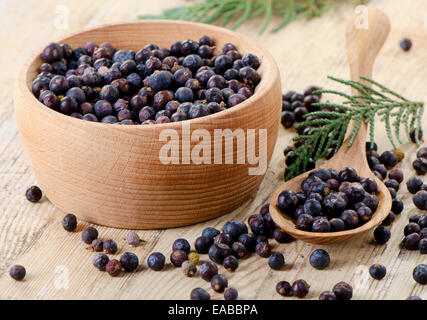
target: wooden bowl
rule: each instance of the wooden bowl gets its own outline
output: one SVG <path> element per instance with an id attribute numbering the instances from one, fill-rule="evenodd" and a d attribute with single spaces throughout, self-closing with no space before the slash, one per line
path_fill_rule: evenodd
<path id="1" fill-rule="evenodd" d="M 214 137 L 214 129 L 255 129 L 257 142 L 259 129 L 267 129 L 267 140 L 261 142 L 267 145 L 267 165 L 270 160 L 275 144 L 279 127 L 281 107 L 281 88 L 279 72 L 275 62 L 269 53 L 240 34 L 218 27 L 190 22 L 154 20 L 110 25 L 87 30 L 57 41 L 80 47 L 90 40 L 97 43 L 110 42 L 118 48 L 138 50 L 148 43 L 155 43 L 162 47 L 169 47 L 175 40 L 196 39 L 205 34 L 210 35 L 215 40 L 218 52 L 224 43 L 233 42 L 241 53 L 255 53 L 261 60 L 260 73 L 262 78 L 253 96 L 242 103 L 223 112 L 184 122 L 144 126 L 115 125 L 89 122 L 66 116 L 43 105 L 31 92 L 31 84 L 42 61 L 40 49 L 24 64 L 18 76 L 15 88 L 15 103 L 16 117 L 23 146 L 30 161 L 39 185 L 49 200 L 65 212 L 75 213 L 78 217 L 89 222 L 113 227 L 142 229 L 163 228 L 187 225 L 206 220 L 225 214 L 238 207 L 256 191 L 264 175 L 249 175 L 248 169 L 254 166 L 247 163 L 236 165 L 237 141 L 233 140 L 234 148 L 229 152 L 234 158 L 233 164 L 177 164 L 163 165 L 159 159 L 159 150 L 166 142 L 159 142 L 159 134 L 165 129 L 175 129 L 181 139 L 181 124 L 191 124 L 191 133 L 198 129 L 205 129 Z M 182 144 L 177 142 L 181 156 Z M 192 140 L 190 149 L 198 143 Z M 214 163 L 214 151 L 210 157 Z"/>

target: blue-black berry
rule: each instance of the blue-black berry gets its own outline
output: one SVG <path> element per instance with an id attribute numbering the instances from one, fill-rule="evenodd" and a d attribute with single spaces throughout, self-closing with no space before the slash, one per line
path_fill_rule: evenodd
<path id="1" fill-rule="evenodd" d="M 384 278 L 386 274 L 386 267 L 382 265 L 378 264 L 374 264 L 369 268 L 369 272 L 372 277 L 377 280 L 380 280 Z"/>
<path id="2" fill-rule="evenodd" d="M 210 295 L 205 289 L 201 288 L 196 288 L 192 290 L 190 294 L 190 299 L 193 300 L 210 300 Z"/>
<path id="3" fill-rule="evenodd" d="M 91 227 L 87 227 L 87 228 L 83 230 L 82 235 L 82 240 L 87 244 L 91 244 L 93 240 L 97 239 L 98 237 L 98 232 L 95 228 Z"/>
<path id="4" fill-rule="evenodd" d="M 158 252 L 154 252 L 149 255 L 147 259 L 147 263 L 148 265 L 152 270 L 159 271 L 163 269 L 165 265 L 165 257 L 162 253 Z"/>
<path id="5" fill-rule="evenodd" d="M 66 231 L 71 232 L 75 230 L 77 226 L 77 219 L 75 215 L 70 213 L 63 218 L 63 219 L 61 223 L 63 227 Z"/>
<path id="6" fill-rule="evenodd" d="M 118 248 L 117 244 L 114 240 L 110 239 L 103 242 L 103 249 L 104 253 L 109 254 L 115 254 L 117 252 Z"/>
<path id="7" fill-rule="evenodd" d="M 98 254 L 96 254 L 93 259 L 93 264 L 97 269 L 101 271 L 105 271 L 106 269 L 107 264 L 109 261 L 109 259 L 107 255 L 100 253 Z"/>
<path id="8" fill-rule="evenodd" d="M 26 274 L 26 272 L 25 268 L 21 265 L 16 265 L 12 266 L 9 272 L 10 276 L 14 279 L 18 281 L 19 281 L 23 280 Z"/>
<path id="9" fill-rule="evenodd" d="M 416 282 L 422 285 L 426 285 L 427 283 L 427 264 L 420 264 L 416 266 L 413 271 L 413 277 Z"/>
<path id="10" fill-rule="evenodd" d="M 268 259 L 268 263 L 270 267 L 271 268 L 275 270 L 280 270 L 283 266 L 285 264 L 285 260 L 283 254 L 279 252 L 273 252 Z"/>
<path id="11" fill-rule="evenodd" d="M 37 202 L 42 198 L 42 192 L 40 188 L 36 186 L 32 186 L 26 190 L 26 197 L 28 201 L 36 203 Z"/>
<path id="12" fill-rule="evenodd" d="M 231 287 L 227 288 L 226 287 L 224 294 L 224 299 L 227 300 L 237 300 L 238 296 L 238 292 L 235 288 Z"/>
<path id="13" fill-rule="evenodd" d="M 322 249 L 315 249 L 311 254 L 309 259 L 310 263 L 313 267 L 317 269 L 322 270 L 329 266 L 330 262 L 330 257 L 327 251 L 326 251 Z"/>
<path id="14" fill-rule="evenodd" d="M 120 258 L 120 262 L 123 268 L 126 272 L 131 272 L 137 269 L 138 265 L 139 265 L 139 261 L 138 257 L 134 254 L 129 252 L 125 252 Z"/>

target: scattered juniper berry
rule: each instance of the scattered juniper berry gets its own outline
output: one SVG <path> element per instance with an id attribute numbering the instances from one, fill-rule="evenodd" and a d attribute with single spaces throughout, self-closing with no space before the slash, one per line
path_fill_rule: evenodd
<path id="1" fill-rule="evenodd" d="M 122 268 L 120 261 L 114 259 L 112 260 L 111 260 L 107 263 L 106 268 L 107 273 L 111 276 L 114 277 L 118 276 L 121 272 Z"/>
<path id="2" fill-rule="evenodd" d="M 352 286 L 345 282 L 340 282 L 335 285 L 334 286 L 332 291 L 333 291 L 337 298 L 337 300 L 351 300 L 351 299 L 353 295 L 353 290 Z"/>
<path id="3" fill-rule="evenodd" d="M 313 267 L 317 269 L 322 270 L 329 266 L 330 262 L 330 257 L 327 251 L 326 251 L 322 249 L 315 249 L 311 254 L 309 259 L 310 263 Z"/>
<path id="4" fill-rule="evenodd" d="M 285 264 L 285 260 L 283 254 L 279 252 L 273 252 L 268 259 L 268 263 L 270 267 L 271 268 L 275 270 L 280 270 L 283 266 Z"/>
<path id="5" fill-rule="evenodd" d="M 109 259 L 107 255 L 100 253 L 98 254 L 96 254 L 93 259 L 93 264 L 97 269 L 101 271 L 105 271 L 106 269 L 106 267 L 109 261 Z"/>
<path id="6" fill-rule="evenodd" d="M 292 295 L 299 298 L 303 298 L 304 297 L 308 294 L 310 286 L 305 280 L 299 279 L 300 280 L 296 280 L 292 285 L 291 289 Z"/>
<path id="7" fill-rule="evenodd" d="M 26 197 L 28 201 L 35 203 L 41 200 L 42 196 L 42 192 L 40 188 L 36 186 L 32 186 L 26 190 Z"/>
<path id="8" fill-rule="evenodd" d="M 9 275 L 15 280 L 19 281 L 23 280 L 26 274 L 26 269 L 21 265 L 15 265 L 11 267 L 9 271 Z"/>
<path id="9" fill-rule="evenodd" d="M 369 268 L 369 272 L 372 277 L 377 280 L 380 280 L 384 278 L 386 274 L 386 267 L 382 265 L 378 264 L 374 264 Z"/>
<path id="10" fill-rule="evenodd" d="M 158 252 L 154 252 L 150 254 L 147 259 L 147 263 L 148 265 L 152 270 L 159 271 L 163 269 L 165 264 L 165 257 L 162 253 Z"/>
<path id="11" fill-rule="evenodd" d="M 199 273 L 202 279 L 210 282 L 213 277 L 218 274 L 218 267 L 213 263 L 208 261 L 208 262 L 203 263 L 199 269 Z"/>
<path id="12" fill-rule="evenodd" d="M 235 288 L 231 287 L 227 288 L 226 287 L 224 294 L 224 299 L 227 300 L 237 300 L 238 296 L 238 292 Z"/>
<path id="13" fill-rule="evenodd" d="M 190 299 L 193 300 L 210 300 L 210 295 L 205 289 L 201 288 L 196 288 L 192 290 L 190 294 Z"/>

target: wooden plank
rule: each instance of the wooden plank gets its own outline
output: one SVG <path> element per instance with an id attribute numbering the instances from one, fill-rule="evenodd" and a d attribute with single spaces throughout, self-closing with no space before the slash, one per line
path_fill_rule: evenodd
<path id="1" fill-rule="evenodd" d="M 13 81 L 19 66 L 30 53 L 48 42 L 80 28 L 113 22 L 136 20 L 135 13 L 155 13 L 186 1 L 147 1 L 131 0 L 121 1 L 99 0 L 66 2 L 69 13 L 69 30 L 55 28 L 54 21 L 58 16 L 55 11 L 61 3 L 51 0 L 41 2 L 32 0 L 19 7 L 12 1 L 2 2 L 0 41 L 2 52 L 0 83 L 0 96 L 3 106 L 0 110 L 0 264 L 0 298 L 11 299 L 165 299 L 187 299 L 192 288 L 198 286 L 209 288 L 209 284 L 197 277 L 189 279 L 170 266 L 163 272 L 153 272 L 146 267 L 146 256 L 153 251 L 159 251 L 169 256 L 174 239 L 184 237 L 193 242 L 205 226 L 221 227 L 226 220 L 236 218 L 244 220 L 264 204 L 272 191 L 282 180 L 284 169 L 283 146 L 287 145 L 294 135 L 293 131 L 281 129 L 275 152 L 266 176 L 256 195 L 235 211 L 223 217 L 189 227 L 166 230 L 137 232 L 148 242 L 136 248 L 127 248 L 122 240 L 128 231 L 102 227 L 98 228 L 103 239 L 112 238 L 119 242 L 120 250 L 117 257 L 126 250 L 135 252 L 143 263 L 139 271 L 113 279 L 93 268 L 91 260 L 93 255 L 80 240 L 80 233 L 66 233 L 60 226 L 60 220 L 64 214 L 46 200 L 38 204 L 28 203 L 23 196 L 25 189 L 35 181 L 19 142 L 13 112 Z M 280 280 L 292 281 L 299 278 L 305 279 L 312 285 L 308 298 L 316 299 L 322 290 L 330 290 L 337 281 L 347 281 L 353 286 L 355 299 L 404 299 L 411 295 L 418 295 L 427 300 L 427 289 L 415 283 L 411 275 L 415 265 L 426 262 L 426 258 L 418 253 L 400 249 L 399 245 L 408 216 L 417 212 L 411 197 L 403 184 L 398 196 L 405 202 L 405 209 L 392 226 L 392 238 L 385 246 L 373 245 L 371 234 L 351 242 L 327 246 L 317 246 L 297 241 L 290 244 L 274 245 L 274 250 L 285 253 L 286 267 L 283 271 L 270 271 L 265 260 L 254 256 L 243 260 L 237 272 L 231 274 L 225 271 L 230 285 L 237 288 L 242 299 L 283 299 L 274 291 L 275 284 Z M 312 84 L 335 88 L 339 87 L 326 79 L 326 74 L 348 79 L 344 37 L 345 17 L 352 15 L 352 6 L 345 6 L 309 22 L 297 21 L 275 34 L 256 35 L 262 20 L 252 21 L 238 30 L 263 44 L 274 56 L 280 68 L 283 90 L 301 90 Z M 427 2 L 420 0 L 405 2 L 375 0 L 370 3 L 388 14 L 392 23 L 391 34 L 377 60 L 374 70 L 374 78 L 410 98 L 425 101 L 425 80 L 427 76 L 427 29 L 426 22 Z M 333 259 L 328 270 L 314 272 L 307 259 L 313 249 L 321 247 L 327 249 Z M 416 147 L 409 142 L 402 147 L 407 157 L 398 165 L 405 171 L 405 180 L 414 175 L 411 165 Z M 7 273 L 10 266 L 16 263 L 26 266 L 28 274 L 25 281 L 19 283 L 10 279 Z M 382 263 L 388 268 L 388 275 L 383 281 L 376 281 L 368 276 L 368 267 L 373 263 Z M 382 151 L 391 148 L 384 134 L 384 128 L 380 124 L 376 131 L 376 139 Z M 408 54 L 399 49 L 398 43 L 403 36 L 410 36 L 415 44 Z M 427 130 L 427 115 L 423 120 L 424 130 Z M 86 224 L 82 222 L 78 225 L 80 231 Z M 213 298 L 221 298 L 221 294 L 214 294 Z"/>

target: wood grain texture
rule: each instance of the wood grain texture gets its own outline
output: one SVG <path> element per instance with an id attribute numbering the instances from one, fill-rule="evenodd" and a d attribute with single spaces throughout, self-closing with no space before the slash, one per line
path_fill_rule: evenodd
<path id="1" fill-rule="evenodd" d="M 120 242 L 120 253 L 126 250 L 135 252 L 144 263 L 140 271 L 113 279 L 93 268 L 91 261 L 93 255 L 80 240 L 80 233 L 66 233 L 59 225 L 64 213 L 46 200 L 36 204 L 28 203 L 24 197 L 26 187 L 36 182 L 18 137 L 13 110 L 13 81 L 20 67 L 32 52 L 52 39 L 63 37 L 71 31 L 102 24 L 135 20 L 135 14 L 159 13 L 164 8 L 185 4 L 185 1 L 96 0 L 67 2 L 48 0 L 42 1 L 29 0 L 18 6 L 14 0 L 1 2 L 0 63 L 3 71 L 0 77 L 0 94 L 2 105 L 0 112 L 0 245 L 0 298 L 9 299 L 168 299 L 187 299 L 192 288 L 199 286 L 209 289 L 210 285 L 199 278 L 185 279 L 181 272 L 170 267 L 166 271 L 157 273 L 147 269 L 146 258 L 151 251 L 160 251 L 169 256 L 173 240 L 183 236 L 193 242 L 205 226 L 221 227 L 224 221 L 235 218 L 243 220 L 257 211 L 269 198 L 274 189 L 283 182 L 284 164 L 282 149 L 296 135 L 294 131 L 280 128 L 279 137 L 267 173 L 256 194 L 235 211 L 222 217 L 189 227 L 138 232 L 147 242 L 133 250 L 128 248 L 120 241 L 128 231 L 99 226 L 99 231 L 103 239 L 112 238 Z M 238 288 L 241 299 L 284 299 L 275 292 L 274 285 L 281 280 L 305 279 L 312 285 L 308 299 L 316 299 L 322 290 L 330 290 L 337 281 L 346 281 L 354 286 L 354 299 L 404 299 L 411 295 L 418 295 L 427 300 L 427 288 L 415 283 L 411 276 L 415 265 L 426 262 L 426 258 L 417 252 L 410 252 L 399 247 L 408 216 L 419 212 L 412 203 L 412 198 L 403 184 L 398 193 L 406 208 L 393 225 L 391 240 L 383 246 L 373 244 L 372 233 L 345 243 L 330 245 L 312 245 L 300 241 L 279 245 L 273 241 L 274 249 L 285 254 L 286 266 L 283 271 L 270 271 L 266 260 L 253 257 L 242 260 L 238 272 L 231 274 L 224 271 L 231 286 Z M 311 84 L 337 89 L 338 85 L 326 79 L 327 74 L 347 79 L 350 78 L 345 50 L 345 23 L 355 10 L 350 6 L 343 6 L 309 22 L 298 20 L 276 34 L 256 36 L 263 19 L 251 21 L 238 31 L 251 37 L 270 51 L 279 66 L 283 90 L 303 90 Z M 402 1 L 373 0 L 370 4 L 384 11 L 390 18 L 392 26 L 390 35 L 374 66 L 375 79 L 411 99 L 427 102 L 425 84 L 427 77 L 427 29 L 425 25 L 427 4 L 424 0 Z M 324 271 L 314 271 L 308 261 L 309 253 L 316 248 L 324 248 L 331 254 L 331 266 Z M 398 165 L 405 172 L 405 182 L 414 175 L 411 165 L 416 147 L 409 142 L 401 146 L 407 157 Z M 70 14 L 68 30 L 56 29 L 54 23 L 58 16 L 55 12 L 56 6 L 66 4 Z M 24 264 L 27 270 L 26 281 L 19 283 L 11 280 L 7 274 L 10 266 L 15 263 Z M 367 271 L 372 263 L 382 263 L 387 267 L 388 275 L 381 282 L 371 279 Z M 391 147 L 385 136 L 383 125 L 379 125 L 375 133 L 381 152 Z M 410 52 L 402 52 L 397 43 L 405 36 L 410 36 L 415 44 Z M 423 119 L 423 128 L 427 131 L 427 114 Z M 82 221 L 79 231 L 88 225 Z M 221 294 L 213 294 L 213 298 L 220 299 Z M 27 30 L 39 30 L 36 34 Z"/>
<path id="2" fill-rule="evenodd" d="M 377 178 L 370 169 L 366 157 L 367 124 L 363 122 L 360 127 L 358 134 L 350 149 L 347 145 L 351 138 L 351 130 L 346 131 L 347 137 L 343 142 L 341 149 L 329 160 L 317 168 L 333 168 L 339 170 L 345 167 L 350 167 L 355 169 L 361 177 L 374 179 L 378 186 L 378 194 L 379 204 L 370 221 L 357 228 L 338 232 L 313 232 L 297 229 L 295 223 L 291 217 L 282 213 L 276 204 L 279 195 L 283 190 L 301 191 L 301 184 L 315 168 L 280 185 L 272 194 L 270 201 L 270 213 L 277 225 L 297 239 L 314 244 L 332 244 L 347 241 L 358 237 L 370 231 L 381 223 L 389 214 L 392 204 L 392 199 L 390 193 L 384 183 Z M 367 17 L 369 24 L 368 29 L 356 29 L 358 15 L 356 14 L 348 21 L 346 35 L 347 53 L 350 70 L 351 79 L 359 82 L 361 76 L 372 78 L 372 71 L 374 62 L 390 31 L 390 23 L 388 18 L 382 11 L 370 7 Z M 359 92 L 356 89 L 352 88 L 352 94 L 356 96 Z M 350 129 L 355 125 L 350 123 Z M 371 85 L 366 82 L 367 87 Z"/>
<path id="3" fill-rule="evenodd" d="M 112 227 L 146 229 L 176 227 L 207 220 L 229 212 L 238 207 L 254 193 L 262 180 L 264 174 L 250 175 L 250 168 L 257 167 L 247 162 L 255 147 L 265 145 L 265 152 L 258 151 L 266 163 L 271 159 L 280 123 L 281 101 L 280 79 L 277 65 L 269 53 L 245 37 L 222 28 L 194 23 L 153 20 L 133 23 L 115 24 L 77 33 L 56 42 L 69 44 L 73 47 L 82 46 L 90 41 L 97 43 L 110 42 L 117 48 L 138 50 L 148 44 L 155 43 L 162 47 L 168 47 L 178 39 L 198 39 L 205 34 L 210 34 L 216 42 L 217 54 L 225 43 L 232 42 L 238 47 L 241 53 L 254 53 L 261 59 L 261 65 L 258 71 L 262 78 L 255 91 L 254 95 L 237 106 L 209 116 L 188 121 L 154 125 L 123 126 L 83 121 L 67 116 L 46 107 L 35 98 L 30 90 L 33 81 L 42 62 L 39 50 L 24 64 L 16 81 L 15 98 L 15 111 L 22 142 L 39 184 L 50 201 L 65 212 L 73 212 L 80 218 L 89 222 Z M 189 158 L 194 147 L 200 144 L 199 137 L 192 136 L 202 129 L 209 139 L 209 162 L 200 164 Z M 177 150 L 178 156 L 171 153 L 172 164 L 163 164 L 160 151 L 166 144 Z M 243 149 L 238 148 L 238 142 L 229 133 L 227 138 L 215 138 L 218 130 L 222 132 L 243 132 Z M 174 140 L 167 134 L 169 141 L 160 142 L 160 138 L 167 130 L 175 132 Z M 254 146 L 249 143 L 249 130 L 254 130 Z M 225 146 L 229 137 L 231 141 L 232 150 Z M 233 164 L 224 164 L 227 158 L 232 158 Z M 266 138 L 260 134 L 260 130 L 267 130 Z M 218 164 L 217 148 L 222 154 Z M 237 159 L 242 158 L 246 160 L 240 165 Z M 188 144 L 188 155 L 184 149 Z"/>

